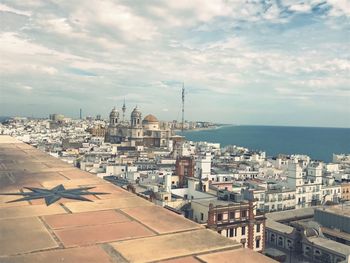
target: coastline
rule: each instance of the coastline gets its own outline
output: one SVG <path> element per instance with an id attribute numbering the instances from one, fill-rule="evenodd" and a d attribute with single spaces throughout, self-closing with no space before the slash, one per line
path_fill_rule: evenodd
<path id="1" fill-rule="evenodd" d="M 219 125 L 215 125 L 210 127 L 197 128 L 191 129 L 186 129 L 185 128 L 184 133 L 187 132 L 193 132 L 204 131 L 217 130 L 224 127 L 234 126 L 234 124 L 217 124 Z M 182 132 L 181 129 L 174 129 L 175 133 L 180 133 Z"/>

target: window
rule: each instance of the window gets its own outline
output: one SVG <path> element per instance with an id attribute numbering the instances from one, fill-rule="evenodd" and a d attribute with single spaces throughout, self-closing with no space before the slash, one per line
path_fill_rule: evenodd
<path id="1" fill-rule="evenodd" d="M 273 244 L 275 241 L 275 234 L 271 234 L 270 240 Z"/>
<path id="2" fill-rule="evenodd" d="M 204 219 L 204 214 L 202 213 L 200 214 L 201 218 L 201 221 L 205 220 Z"/>
<path id="3" fill-rule="evenodd" d="M 245 210 L 241 212 L 241 217 L 244 218 L 246 217 L 247 211 Z"/>
<path id="4" fill-rule="evenodd" d="M 166 202 L 167 200 L 168 202 L 168 196 L 167 196 L 164 198 Z"/>
<path id="5" fill-rule="evenodd" d="M 256 248 L 260 248 L 260 240 L 258 239 L 257 238 L 255 246 Z"/>
<path id="6" fill-rule="evenodd" d="M 229 236 L 232 237 L 234 236 L 234 228 L 231 228 L 229 231 Z"/>
<path id="7" fill-rule="evenodd" d="M 223 217 L 223 215 L 221 213 L 217 215 L 217 221 L 222 221 Z"/>
<path id="8" fill-rule="evenodd" d="M 230 220 L 234 220 L 235 216 L 235 212 L 230 212 L 229 215 Z"/>
<path id="9" fill-rule="evenodd" d="M 278 239 L 278 246 L 283 246 L 283 239 L 284 238 L 280 237 Z"/>
<path id="10" fill-rule="evenodd" d="M 260 224 L 257 224 L 256 227 L 256 232 L 260 232 Z"/>
<path id="11" fill-rule="evenodd" d="M 241 229 L 241 234 L 244 235 L 245 235 L 246 230 L 245 232 L 245 227 L 244 225 Z"/>

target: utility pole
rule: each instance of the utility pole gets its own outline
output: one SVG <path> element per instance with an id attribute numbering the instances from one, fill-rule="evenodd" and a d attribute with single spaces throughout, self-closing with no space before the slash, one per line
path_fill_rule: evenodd
<path id="1" fill-rule="evenodd" d="M 182 90 L 182 133 L 184 130 L 184 112 L 185 96 L 185 92 L 184 83 L 183 81 Z"/>

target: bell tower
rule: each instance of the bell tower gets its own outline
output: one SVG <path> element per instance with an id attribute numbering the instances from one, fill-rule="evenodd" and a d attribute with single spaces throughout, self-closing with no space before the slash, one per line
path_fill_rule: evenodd
<path id="1" fill-rule="evenodd" d="M 110 116 L 110 122 L 109 126 L 112 127 L 116 127 L 119 122 L 119 113 L 116 109 L 115 107 L 114 107 L 111 112 L 109 118 Z"/>
<path id="2" fill-rule="evenodd" d="M 131 134 L 130 139 L 133 140 L 142 140 L 143 138 L 142 118 L 142 113 L 138 108 L 137 105 L 132 112 L 131 115 Z"/>

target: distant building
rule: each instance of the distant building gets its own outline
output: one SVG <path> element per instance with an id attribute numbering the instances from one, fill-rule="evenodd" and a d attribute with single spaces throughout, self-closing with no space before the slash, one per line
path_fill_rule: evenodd
<path id="1" fill-rule="evenodd" d="M 284 211 L 266 214 L 266 248 L 274 248 L 284 252 L 291 258 L 288 262 L 310 262 L 321 263 L 325 262 L 333 263 L 344 262 L 350 257 L 350 247 L 339 238 L 350 235 L 344 231 L 344 227 L 350 228 L 350 224 L 349 215 L 338 215 L 340 210 L 339 206 L 333 206 L 322 208 L 303 208 L 290 211 Z"/>
<path id="2" fill-rule="evenodd" d="M 211 173 L 211 154 L 207 152 L 203 155 L 200 155 L 196 161 L 195 169 L 196 175 L 197 178 L 201 177 L 202 178 L 209 178 Z"/>
<path id="3" fill-rule="evenodd" d="M 345 182 L 341 183 L 341 199 L 344 200 L 348 200 L 346 201 L 350 200 L 350 182 Z"/>
<path id="4" fill-rule="evenodd" d="M 206 223 L 207 227 L 217 232 L 222 235 L 241 243 L 243 247 L 251 249 L 255 251 L 262 251 L 264 248 L 265 218 L 263 214 L 258 212 L 253 202 L 241 202 L 239 203 L 223 201 L 213 199 L 215 200 L 194 200 L 190 203 L 193 210 L 193 218 L 200 223 Z"/>
<path id="5" fill-rule="evenodd" d="M 88 132 L 92 135 L 98 137 L 105 137 L 106 133 L 106 128 L 100 125 L 98 125 L 92 128 L 87 129 Z"/>
<path id="6" fill-rule="evenodd" d="M 50 114 L 49 117 L 50 120 L 56 122 L 63 121 L 64 117 L 65 119 L 64 115 L 60 114 L 56 114 L 56 113 L 54 114 Z"/>
<path id="7" fill-rule="evenodd" d="M 316 208 L 314 214 L 314 220 L 318 222 L 322 226 L 322 230 L 325 236 L 338 242 L 343 244 L 350 245 L 350 209 L 349 205 L 346 204 L 342 205 L 331 206 L 322 208 Z"/>
<path id="8" fill-rule="evenodd" d="M 132 145 L 143 145 L 149 147 L 168 147 L 172 134 L 172 130 L 164 126 L 160 127 L 158 119 L 152 115 L 147 115 L 142 121 L 142 112 L 136 107 L 132 110 L 130 122 L 126 121 L 124 117 L 126 109 L 125 104 L 122 109 L 123 111 L 123 117 L 124 118 L 120 119 L 119 112 L 114 107 L 112 110 L 109 117 L 109 125 L 107 129 L 105 138 L 106 142 L 115 143 L 129 142 Z"/>
<path id="9" fill-rule="evenodd" d="M 187 177 L 194 177 L 195 167 L 194 157 L 178 157 L 176 161 L 176 175 L 178 176 L 179 180 L 179 187 L 183 187 L 186 184 L 185 179 Z"/>
<path id="10" fill-rule="evenodd" d="M 350 164 L 350 154 L 333 154 L 333 162 L 336 163 Z"/>

